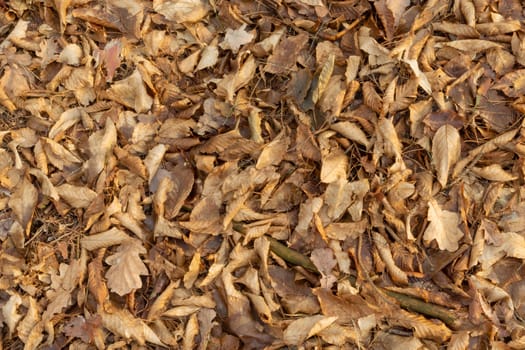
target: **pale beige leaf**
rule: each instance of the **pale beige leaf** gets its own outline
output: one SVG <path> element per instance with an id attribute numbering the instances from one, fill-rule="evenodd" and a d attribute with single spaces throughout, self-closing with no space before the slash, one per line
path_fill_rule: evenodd
<path id="1" fill-rule="evenodd" d="M 256 169 L 261 169 L 266 167 L 270 165 L 276 165 L 280 163 L 284 157 L 287 151 L 289 144 L 290 140 L 288 136 L 282 133 L 277 136 L 269 143 L 265 145 L 257 161 L 256 165 Z"/>
<path id="2" fill-rule="evenodd" d="M 444 324 L 440 321 L 428 319 L 421 315 L 400 309 L 393 317 L 389 317 L 389 321 L 407 328 L 409 329 L 413 329 L 415 337 L 420 338 L 432 339 L 438 342 L 444 342 L 450 338 L 452 334 L 451 330 Z"/>
<path id="3" fill-rule="evenodd" d="M 436 240 L 436 241 L 440 250 L 456 251 L 458 248 L 458 242 L 463 236 L 463 232 L 460 230 L 459 225 L 461 221 L 458 213 L 453 212 L 446 210 L 442 210 L 438 203 L 432 198 L 428 203 L 428 215 L 427 219 L 430 223 L 424 233 L 423 238 L 428 245 L 432 240 Z"/>
<path id="4" fill-rule="evenodd" d="M 443 188 L 446 186 L 450 169 L 455 165 L 459 158 L 461 153 L 461 138 L 457 129 L 448 123 L 439 128 L 433 138 L 432 145 L 433 163 L 436 170 L 437 178 Z"/>
<path id="5" fill-rule="evenodd" d="M 75 208 L 87 208 L 91 203 L 97 196 L 97 193 L 90 189 L 84 186 L 76 186 L 69 184 L 62 184 L 64 185 L 57 186 L 56 189 L 61 198 L 65 200 L 68 204 Z"/>
<path id="6" fill-rule="evenodd" d="M 366 135 L 362 129 L 354 123 L 347 121 L 335 123 L 329 127 L 333 130 L 337 132 L 350 140 L 354 141 L 363 145 L 368 149 L 371 145 L 370 141 L 368 140 Z"/>
<path id="7" fill-rule="evenodd" d="M 495 181 L 504 182 L 516 180 L 518 177 L 506 171 L 502 168 L 500 164 L 492 164 L 481 168 L 479 167 L 473 167 L 472 172 L 476 175 L 491 181 Z"/>
<path id="8" fill-rule="evenodd" d="M 59 196 L 58 192 L 54 186 L 51 181 L 43 172 L 38 169 L 33 168 L 29 170 L 29 174 L 30 174 L 36 177 L 40 183 L 41 189 L 41 193 L 46 196 L 56 201 L 58 201 L 60 197 Z"/>
<path id="9" fill-rule="evenodd" d="M 32 220 L 34 212 L 38 199 L 38 192 L 34 185 L 25 177 L 17 184 L 16 189 L 9 199 L 8 204 L 20 225 L 24 230 L 26 234 L 30 233 Z"/>
<path id="10" fill-rule="evenodd" d="M 202 50 L 199 62 L 195 70 L 197 71 L 215 66 L 218 60 L 219 54 L 219 50 L 215 43 L 214 45 L 211 45 L 207 46 Z"/>
<path id="11" fill-rule="evenodd" d="M 331 183 L 339 180 L 346 179 L 347 175 L 348 165 L 348 158 L 344 152 L 344 151 L 338 148 L 334 148 L 328 155 L 322 157 L 322 162 L 320 178 L 323 183 Z"/>
<path id="12" fill-rule="evenodd" d="M 362 84 L 362 89 L 363 93 L 364 103 L 373 110 L 378 113 L 380 113 L 382 109 L 383 105 L 383 102 L 381 97 L 377 92 L 372 82 L 367 81 Z"/>
<path id="13" fill-rule="evenodd" d="M 395 264 L 390 248 L 386 240 L 380 233 L 373 231 L 372 233 L 374 242 L 382 259 L 386 266 L 390 276 L 395 283 L 403 285 L 408 285 L 408 275 Z"/>
<path id="14" fill-rule="evenodd" d="M 110 304 L 101 309 L 98 314 L 101 316 L 103 326 L 111 332 L 127 340 L 136 340 L 140 345 L 144 345 L 146 341 L 160 346 L 165 346 L 158 337 L 148 325 L 141 320 L 134 317 L 127 309 L 121 309 L 114 305 Z"/>
<path id="15" fill-rule="evenodd" d="M 74 66 L 78 66 L 81 62 L 81 59 L 83 55 L 83 51 L 82 51 L 81 47 L 76 44 L 69 44 L 64 47 L 64 48 L 60 54 L 57 61 L 63 63 Z"/>
<path id="16" fill-rule="evenodd" d="M 35 327 L 41 320 L 41 315 L 42 311 L 40 306 L 37 302 L 33 297 L 29 296 L 29 305 L 25 315 L 24 319 L 20 321 L 17 327 L 17 335 L 26 345 L 28 342 L 32 332 Z M 41 333 L 39 334 L 43 337 Z"/>
<path id="17" fill-rule="evenodd" d="M 190 54 L 185 58 L 179 61 L 177 65 L 178 65 L 179 70 L 183 73 L 188 75 L 189 76 L 193 76 L 192 72 L 194 71 L 196 66 L 198 63 L 200 55 L 200 50 L 196 50 L 196 51 Z"/>
<path id="18" fill-rule="evenodd" d="M 447 347 L 447 350 L 464 350 L 468 349 L 469 342 L 470 338 L 469 333 L 468 331 L 459 331 L 459 332 L 452 334 L 451 338 Z"/>
<path id="19" fill-rule="evenodd" d="M 201 308 L 200 306 L 190 305 L 182 305 L 184 306 L 179 306 L 169 309 L 162 314 L 162 316 L 172 318 L 185 317 L 195 313 L 196 312 Z"/>
<path id="20" fill-rule="evenodd" d="M 106 258 L 105 262 L 112 266 L 108 270 L 105 276 L 108 282 L 107 283 L 108 287 L 114 292 L 122 296 L 127 294 L 136 289 L 142 287 L 141 275 L 148 275 L 149 271 L 144 264 L 139 255 L 147 252 L 140 241 L 135 239 L 125 241 L 121 244 L 116 253 Z"/>
<path id="21" fill-rule="evenodd" d="M 432 88 L 430 83 L 426 75 L 420 70 L 418 61 L 414 59 L 404 59 L 403 61 L 409 65 L 418 80 L 419 85 L 427 94 L 431 95 L 432 93 Z"/>
<path id="22" fill-rule="evenodd" d="M 265 54 L 269 54 L 272 52 L 279 42 L 285 31 L 285 27 L 281 27 L 273 30 L 271 35 L 263 40 L 255 44 L 255 49 L 256 51 L 259 47 Z"/>
<path id="23" fill-rule="evenodd" d="M 400 141 L 393 123 L 392 119 L 386 118 L 380 118 L 378 124 L 378 128 L 377 130 L 383 144 L 384 150 L 385 155 L 392 157 L 393 156 L 397 159 L 402 159 L 402 145 Z"/>
<path id="24" fill-rule="evenodd" d="M 94 182 L 99 174 L 105 167 L 108 157 L 113 153 L 113 149 L 117 141 L 117 134 L 115 126 L 111 118 L 107 118 L 104 129 L 91 134 L 88 140 L 89 148 L 91 156 L 87 163 L 87 173 L 88 183 Z"/>
<path id="25" fill-rule="evenodd" d="M 48 134 L 50 138 L 54 138 L 57 135 L 63 132 L 81 120 L 82 116 L 81 111 L 83 110 L 80 108 L 72 108 L 65 111 L 61 114 L 59 119 L 53 126 L 50 130 Z"/>
<path id="26" fill-rule="evenodd" d="M 475 25 L 476 29 L 483 35 L 492 36 L 510 33 L 520 30 L 522 25 L 519 20 L 507 20 L 499 22 L 483 23 Z"/>
<path id="27" fill-rule="evenodd" d="M 474 28 L 466 24 L 458 23 L 444 21 L 442 22 L 437 22 L 432 24 L 434 31 L 438 31 L 455 35 L 460 37 L 467 38 L 480 38 L 480 33 Z"/>
<path id="28" fill-rule="evenodd" d="M 516 61 L 515 57 L 511 53 L 506 50 L 500 48 L 496 48 L 488 51 L 486 55 L 487 61 L 491 67 L 498 75 L 502 75 L 507 73 L 512 70 Z"/>
<path id="29" fill-rule="evenodd" d="M 324 200 L 328 208 L 327 213 L 328 217 L 333 221 L 335 221 L 340 218 L 353 201 L 351 190 L 352 190 L 351 186 L 346 179 L 340 179 L 340 180 L 329 183 L 324 194 Z"/>
<path id="30" fill-rule="evenodd" d="M 457 163 L 453 170 L 452 177 L 455 178 L 460 175 L 460 174 L 465 167 L 478 156 L 494 150 L 507 144 L 514 138 L 521 127 L 518 127 L 500 135 L 477 147 L 470 151 L 467 157 L 464 158 L 457 162 Z"/>
<path id="31" fill-rule="evenodd" d="M 144 164 L 148 172 L 149 180 L 150 185 L 158 169 L 167 150 L 167 146 L 163 144 L 158 144 L 150 150 L 148 154 L 144 160 Z"/>
<path id="32" fill-rule="evenodd" d="M 249 56 L 240 69 L 236 73 L 226 74 L 223 79 L 220 80 L 217 85 L 216 93 L 221 96 L 225 96 L 229 102 L 233 102 L 236 91 L 247 84 L 253 77 L 255 73 L 256 66 L 256 62 L 253 56 Z"/>
<path id="33" fill-rule="evenodd" d="M 237 29 L 233 30 L 229 28 L 226 29 L 224 40 L 218 45 L 224 50 L 230 50 L 235 54 L 239 51 L 240 47 L 251 42 L 254 38 L 254 34 L 245 30 L 247 24 L 243 24 Z"/>
<path id="34" fill-rule="evenodd" d="M 495 48 L 501 48 L 502 46 L 495 42 L 486 40 L 476 39 L 465 39 L 461 40 L 448 41 L 444 44 L 446 45 L 462 51 L 470 53 L 476 53 L 490 49 Z"/>
<path id="35" fill-rule="evenodd" d="M 159 297 L 157 297 L 149 309 L 147 319 L 149 321 L 156 319 L 158 319 L 169 303 L 176 289 L 180 285 L 179 281 L 175 282 L 171 282 L 161 294 Z"/>
<path id="36" fill-rule="evenodd" d="M 386 5 L 390 10 L 392 13 L 394 17 L 395 23 L 395 27 L 397 27 L 406 9 L 410 4 L 410 0 L 386 0 Z"/>
<path id="37" fill-rule="evenodd" d="M 181 23 L 188 22 L 190 23 L 197 22 L 206 16 L 210 9 L 209 2 L 204 0 L 153 0 L 153 10 L 167 18 L 166 19 L 175 23 Z"/>
<path id="38" fill-rule="evenodd" d="M 338 317 L 327 317 L 320 315 L 314 315 L 316 316 L 303 317 L 293 321 L 288 326 L 285 330 L 283 334 L 283 341 L 288 345 L 298 345 L 302 344 L 305 340 L 319 332 L 323 329 L 327 327 L 335 321 Z"/>
<path id="39" fill-rule="evenodd" d="M 201 262 L 201 257 L 200 253 L 196 252 L 193 256 L 193 257 L 190 263 L 188 270 L 184 276 L 183 279 L 184 287 L 187 289 L 191 289 L 200 272 Z"/>
<path id="40" fill-rule="evenodd" d="M 361 61 L 360 57 L 355 55 L 353 56 L 349 56 L 347 60 L 347 65 L 345 73 L 346 82 L 349 83 L 357 78 L 357 74 L 359 70 L 360 61 Z"/>
<path id="41" fill-rule="evenodd" d="M 113 100 L 135 110 L 138 113 L 143 113 L 149 111 L 153 103 L 153 99 L 148 93 L 141 74 L 137 68 L 130 76 L 122 80 L 115 82 L 108 90 L 108 96 Z"/>
<path id="42" fill-rule="evenodd" d="M 2 311 L 3 321 L 7 324 L 10 336 L 12 335 L 16 327 L 19 322 L 24 316 L 18 311 L 18 307 L 22 304 L 22 300 L 19 294 L 15 292 L 10 292 L 11 295 L 6 303 L 2 305 Z"/>
<path id="43" fill-rule="evenodd" d="M 83 237 L 80 242 L 82 247 L 90 251 L 96 250 L 102 248 L 106 248 L 115 245 L 121 244 L 131 238 L 123 231 L 114 227 L 106 231 L 92 235 L 86 236 Z"/>
<path id="44" fill-rule="evenodd" d="M 312 95 L 312 99 L 314 103 L 317 103 L 327 87 L 330 79 L 332 75 L 334 68 L 335 60 L 335 56 L 332 52 L 324 64 L 322 69 L 319 75 L 318 84 Z"/>
<path id="45" fill-rule="evenodd" d="M 47 159 L 52 165 L 61 170 L 65 167 L 72 167 L 79 163 L 83 163 L 81 159 L 65 148 L 60 144 L 50 139 L 46 138 L 41 139 L 43 146 L 43 148 L 47 157 Z"/>

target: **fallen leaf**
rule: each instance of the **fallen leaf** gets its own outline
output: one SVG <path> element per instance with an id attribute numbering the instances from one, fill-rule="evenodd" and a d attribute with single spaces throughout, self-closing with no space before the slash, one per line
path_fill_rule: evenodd
<path id="1" fill-rule="evenodd" d="M 121 244 L 115 254 L 108 256 L 105 261 L 111 266 L 108 270 L 105 275 L 108 287 L 114 292 L 122 296 L 128 294 L 134 290 L 142 287 L 142 281 L 140 276 L 149 274 L 148 270 L 142 261 L 139 255 L 147 252 L 145 248 L 142 246 L 141 242 L 135 239 L 129 239 Z"/>
<path id="2" fill-rule="evenodd" d="M 458 250 L 458 242 L 464 235 L 459 226 L 460 222 L 460 218 L 457 213 L 441 209 L 440 205 L 432 198 L 428 203 L 428 216 L 427 218 L 430 223 L 424 233 L 423 238 L 427 244 L 434 240 L 437 242 L 439 249 L 443 250 L 454 251 Z"/>
<path id="3" fill-rule="evenodd" d="M 433 138 L 432 145 L 432 151 L 434 156 L 433 161 L 436 171 L 438 180 L 442 187 L 446 187 L 447 182 L 450 169 L 455 165 L 461 154 L 461 138 L 457 129 L 449 124 L 446 124 L 439 128 Z"/>

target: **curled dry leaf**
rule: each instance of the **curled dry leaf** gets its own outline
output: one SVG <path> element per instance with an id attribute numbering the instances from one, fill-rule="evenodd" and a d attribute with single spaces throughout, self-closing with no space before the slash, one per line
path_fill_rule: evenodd
<path id="1" fill-rule="evenodd" d="M 327 317 L 320 315 L 316 315 L 314 316 L 306 317 L 298 319 L 294 321 L 288 326 L 284 332 L 283 337 L 284 342 L 289 345 L 299 345 L 303 343 L 308 338 L 315 335 L 319 332 L 333 323 L 338 317 Z"/>

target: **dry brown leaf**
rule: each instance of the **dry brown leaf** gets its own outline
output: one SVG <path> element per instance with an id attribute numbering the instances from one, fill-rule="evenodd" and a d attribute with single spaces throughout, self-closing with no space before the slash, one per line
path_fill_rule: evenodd
<path id="1" fill-rule="evenodd" d="M 447 182 L 450 169 L 455 165 L 459 158 L 461 153 L 461 138 L 457 129 L 448 123 L 438 129 L 433 138 L 432 143 L 433 163 L 436 170 L 437 178 L 442 187 L 446 187 Z"/>
<path id="2" fill-rule="evenodd" d="M 320 283 L 321 283 L 321 287 L 330 290 L 337 279 L 332 272 L 333 268 L 336 266 L 337 262 L 334 258 L 332 250 L 329 248 L 315 248 L 312 252 L 310 257 L 312 261 L 321 274 L 322 275 Z"/>
<path id="3" fill-rule="evenodd" d="M 149 274 L 148 270 L 142 261 L 139 255 L 147 252 L 140 241 L 133 239 L 129 239 L 121 244 L 115 254 L 109 256 L 104 260 L 111 266 L 108 270 L 105 275 L 108 287 L 114 292 L 122 296 L 127 294 L 138 288 L 142 287 L 142 281 L 140 276 Z"/>
<path id="4" fill-rule="evenodd" d="M 288 74 L 292 69 L 293 71 L 296 64 L 297 57 L 300 51 L 308 41 L 308 36 L 305 32 L 298 35 L 285 38 L 280 41 L 274 49 L 272 54 L 268 59 L 263 71 L 273 74 Z"/>
<path id="5" fill-rule="evenodd" d="M 219 51 L 217 46 L 215 42 L 214 44 L 206 46 L 202 51 L 200 57 L 200 59 L 195 70 L 197 71 L 213 67 L 218 61 L 219 55 Z"/>

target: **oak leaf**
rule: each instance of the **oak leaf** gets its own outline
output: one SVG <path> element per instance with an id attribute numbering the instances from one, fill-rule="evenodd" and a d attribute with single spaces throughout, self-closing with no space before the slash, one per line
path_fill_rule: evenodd
<path id="1" fill-rule="evenodd" d="M 128 294 L 134 290 L 142 287 L 141 275 L 148 275 L 149 271 L 144 264 L 139 255 L 147 252 L 141 243 L 141 242 L 135 239 L 130 239 L 120 245 L 116 253 L 106 258 L 105 262 L 112 266 L 108 270 L 105 276 L 108 282 L 107 283 L 108 287 L 114 292 L 122 296 Z"/>
<path id="2" fill-rule="evenodd" d="M 424 233 L 423 238 L 427 244 L 435 239 L 438 245 L 439 249 L 443 250 L 454 251 L 458 250 L 458 241 L 463 237 L 463 233 L 458 226 L 461 221 L 458 213 L 453 212 L 446 210 L 442 210 L 439 204 L 432 198 L 428 203 L 428 216 L 427 218 L 430 223 Z"/>

